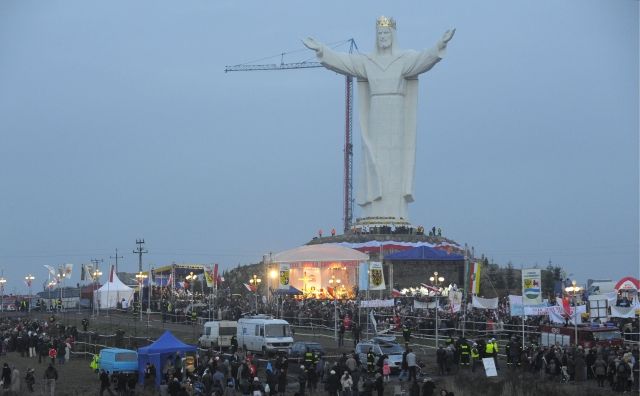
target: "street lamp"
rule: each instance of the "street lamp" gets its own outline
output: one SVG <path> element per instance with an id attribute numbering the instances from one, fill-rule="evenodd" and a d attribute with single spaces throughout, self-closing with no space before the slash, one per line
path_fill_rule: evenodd
<path id="1" fill-rule="evenodd" d="M 250 285 L 252 285 L 255 289 L 255 305 L 256 315 L 258 312 L 258 287 L 262 281 L 255 273 L 249 281 Z"/>
<path id="2" fill-rule="evenodd" d="M 32 287 L 31 289 L 32 283 L 35 278 L 32 274 L 27 274 L 29 275 L 25 276 L 25 280 L 28 286 L 29 290 L 29 297 L 28 308 L 28 312 L 29 314 L 31 309 L 32 291 Z"/>
<path id="3" fill-rule="evenodd" d="M 139 287 L 139 303 L 140 317 L 140 321 L 142 321 L 142 286 L 144 281 L 147 277 L 148 276 L 141 271 L 139 273 L 134 276 L 138 279 Z"/>
<path id="4" fill-rule="evenodd" d="M 439 345 L 439 334 L 438 313 L 439 307 L 440 285 L 443 281 L 444 283 L 445 277 L 439 276 L 437 270 L 429 279 L 436 287 L 438 289 L 435 293 L 436 302 L 435 317 L 435 325 L 436 349 Z"/>
<path id="5" fill-rule="evenodd" d="M 58 282 L 60 290 L 60 305 L 59 309 L 62 310 L 63 306 L 63 284 L 65 276 L 65 273 L 60 273 L 56 276 L 58 277 Z"/>
<path id="6" fill-rule="evenodd" d="M 3 296 L 4 298 L 4 286 L 8 280 L 3 277 L 0 277 L 0 291 L 1 295 L 0 300 L 0 312 L 4 311 Z"/>
<path id="7" fill-rule="evenodd" d="M 574 332 L 575 330 L 574 337 L 574 341 L 576 346 L 578 345 L 578 341 L 577 318 L 577 309 L 576 294 L 582 290 L 582 288 L 578 286 L 576 286 L 576 282 L 574 279 L 572 282 L 572 286 L 567 287 L 566 286 L 565 291 L 573 297 L 574 307 Z"/>
<path id="8" fill-rule="evenodd" d="M 341 282 L 341 280 L 340 279 L 335 277 L 335 275 L 331 275 L 331 279 L 329 280 L 329 284 L 333 287 L 334 301 L 334 337 L 337 341 L 338 340 L 337 329 L 338 331 L 337 310 L 337 304 L 338 288 Z"/>
<path id="9" fill-rule="evenodd" d="M 100 270 L 97 269 L 92 272 L 92 278 L 94 282 L 93 293 L 93 306 L 95 306 L 96 314 L 97 317 L 99 314 L 99 302 L 97 298 L 97 290 L 98 280 L 101 275 L 102 277 L 102 273 Z M 108 307 L 108 302 L 107 304 L 107 309 Z"/>

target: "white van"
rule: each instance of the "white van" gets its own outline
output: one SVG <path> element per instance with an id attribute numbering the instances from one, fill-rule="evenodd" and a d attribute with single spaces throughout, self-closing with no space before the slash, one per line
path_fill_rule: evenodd
<path id="1" fill-rule="evenodd" d="M 293 339 L 290 326 L 287 321 L 273 318 L 269 316 L 260 315 L 241 318 L 238 322 L 237 332 L 238 346 L 249 351 L 261 352 L 265 354 L 272 352 L 282 351 L 287 352 L 293 342 Z"/>
<path id="2" fill-rule="evenodd" d="M 230 347 L 232 338 L 237 332 L 238 321 L 231 321 L 221 320 L 219 321 L 209 321 L 204 323 L 203 333 L 198 341 L 200 346 L 205 348 L 212 347 L 216 348 L 225 347 Z"/>

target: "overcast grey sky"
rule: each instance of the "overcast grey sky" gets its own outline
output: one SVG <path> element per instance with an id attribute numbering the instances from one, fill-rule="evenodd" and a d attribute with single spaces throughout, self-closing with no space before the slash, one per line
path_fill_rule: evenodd
<path id="1" fill-rule="evenodd" d="M 314 69 L 279 72 L 223 73 L 224 66 L 302 48 L 301 39 L 310 35 L 325 43 L 354 38 L 363 53 L 373 48 L 376 16 L 395 16 L 401 48 L 431 48 L 447 28 L 458 28 L 445 59 L 420 79 L 416 189 L 416 202 L 409 207 L 413 224 L 442 227 L 445 236 L 470 245 L 502 265 L 511 260 L 516 267 L 560 265 L 580 280 L 638 275 L 638 107 L 638 0 L 426 1 L 270 1 L 45 1 L 5 0 L 0 5 L 0 265 L 9 281 L 7 291 L 26 289 L 20 280 L 30 271 L 40 286 L 47 275 L 43 265 L 76 264 L 73 284 L 79 277 L 79 265 L 95 258 L 111 262 L 117 247 L 124 258 L 121 269 L 135 271 L 138 259 L 132 254 L 137 237 L 147 240 L 145 262 L 158 266 L 175 262 L 219 263 L 225 268 L 258 261 L 264 253 L 293 248 L 308 241 L 320 229 L 341 228 L 344 78 L 328 70 Z M 308 60 L 313 54 L 301 51 L 284 61 Z M 354 140 L 359 147 L 358 127 Z"/>

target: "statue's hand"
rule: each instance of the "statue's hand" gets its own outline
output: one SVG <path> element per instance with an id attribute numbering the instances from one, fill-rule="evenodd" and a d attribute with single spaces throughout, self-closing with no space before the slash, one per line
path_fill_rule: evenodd
<path id="1" fill-rule="evenodd" d="M 319 51 L 321 48 L 321 44 L 314 39 L 314 38 L 309 37 L 307 38 L 302 40 L 303 44 L 308 48 L 315 51 Z"/>
<path id="2" fill-rule="evenodd" d="M 455 28 L 453 29 L 447 30 L 443 35 L 441 41 L 445 44 L 449 42 L 451 40 L 455 33 L 456 29 Z"/>

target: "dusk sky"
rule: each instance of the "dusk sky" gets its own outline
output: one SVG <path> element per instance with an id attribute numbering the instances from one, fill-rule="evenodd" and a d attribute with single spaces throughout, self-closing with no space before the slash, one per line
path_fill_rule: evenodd
<path id="1" fill-rule="evenodd" d="M 412 224 L 441 227 L 444 235 L 505 266 L 510 260 L 516 268 L 559 264 L 578 281 L 639 276 L 639 2 L 634 0 L 418 1 L 179 1 L 49 1 L 3 0 L 0 5 L 0 268 L 8 281 L 5 293 L 26 291 L 22 278 L 28 273 L 36 275 L 35 290 L 40 290 L 48 274 L 42 265 L 75 264 L 72 283 L 79 281 L 80 264 L 102 258 L 106 269 L 117 248 L 124 257 L 120 270 L 137 270 L 136 238 L 146 240 L 145 267 L 179 263 L 220 263 L 223 269 L 256 262 L 266 253 L 287 250 L 308 242 L 319 230 L 342 229 L 344 77 L 324 69 L 225 73 L 223 67 L 276 55 L 257 63 L 279 63 L 281 52 L 295 51 L 283 61 L 314 60 L 300 41 L 309 35 L 327 44 L 354 38 L 361 52 L 373 51 L 376 18 L 382 14 L 395 17 L 400 48 L 424 49 L 433 47 L 446 29 L 457 28 L 444 60 L 420 78 L 415 202 L 409 208 Z M 355 163 L 359 162 L 359 125 L 355 114 Z"/>

